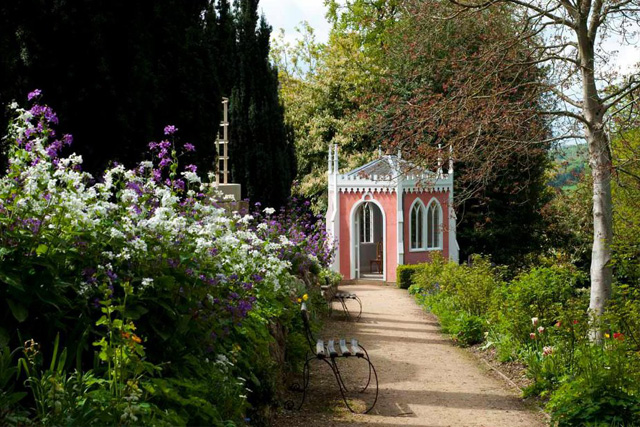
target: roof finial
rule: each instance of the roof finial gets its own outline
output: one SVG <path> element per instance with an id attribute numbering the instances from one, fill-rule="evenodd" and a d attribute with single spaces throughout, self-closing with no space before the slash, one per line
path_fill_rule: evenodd
<path id="1" fill-rule="evenodd" d="M 378 158 L 381 158 L 382 156 L 382 149 L 381 144 L 379 144 L 378 149 Z"/>
<path id="2" fill-rule="evenodd" d="M 331 144 L 329 144 L 328 157 L 328 174 L 331 175 L 332 173 L 332 148 Z"/>
<path id="3" fill-rule="evenodd" d="M 401 159 L 402 157 L 402 152 L 400 148 L 399 147 L 397 154 L 398 159 Z"/>
<path id="4" fill-rule="evenodd" d="M 338 156 L 338 145 L 336 144 L 334 144 L 334 158 L 333 156 L 334 164 L 333 173 L 336 174 L 337 174 L 339 169 Z"/>
<path id="5" fill-rule="evenodd" d="M 451 144 L 449 147 L 449 168 L 448 172 L 449 174 L 453 174 L 454 170 L 453 165 L 453 148 Z"/>

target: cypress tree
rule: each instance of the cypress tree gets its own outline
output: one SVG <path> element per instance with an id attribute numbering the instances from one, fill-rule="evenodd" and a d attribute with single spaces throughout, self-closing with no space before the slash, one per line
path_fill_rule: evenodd
<path id="1" fill-rule="evenodd" d="M 284 205 L 290 193 L 291 183 L 295 174 L 295 159 L 292 139 L 284 124 L 284 110 L 278 98 L 278 83 L 277 70 L 269 63 L 269 41 L 271 29 L 263 17 L 259 19 L 257 11 L 258 0 L 241 0 L 236 2 L 237 62 L 235 69 L 236 77 L 230 100 L 231 141 L 230 150 L 233 180 L 243 185 L 244 194 L 253 201 L 276 207 Z"/>

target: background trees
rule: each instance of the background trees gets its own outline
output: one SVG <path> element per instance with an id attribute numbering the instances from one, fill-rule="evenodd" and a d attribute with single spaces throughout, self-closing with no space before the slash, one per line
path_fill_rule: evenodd
<path id="1" fill-rule="evenodd" d="M 5 2 L 0 7 L 0 101 L 2 105 L 1 128 L 7 125 L 6 105 L 13 100 L 22 101 L 27 93 L 35 88 L 43 89 L 48 103 L 56 108 L 65 131 L 73 130 L 76 143 L 73 148 L 84 156 L 84 169 L 95 173 L 103 169 L 110 160 L 132 165 L 143 157 L 148 142 L 157 139 L 164 125 L 173 124 L 180 129 L 180 139 L 196 146 L 197 159 L 191 159 L 204 171 L 211 170 L 215 162 L 213 146 L 219 127 L 221 96 L 250 93 L 258 103 L 238 95 L 231 129 L 251 128 L 246 138 L 238 136 L 237 156 L 231 158 L 238 180 L 246 190 L 245 195 L 268 204 L 281 204 L 289 191 L 292 154 L 283 128 L 281 107 L 277 103 L 277 84 L 274 73 L 267 62 L 269 46 L 269 26 L 264 22 L 258 25 L 257 0 L 238 0 L 232 8 L 228 0 L 183 2 L 174 0 L 132 3 L 119 0 L 105 3 L 92 1 L 76 3 L 30 0 L 22 2 Z M 283 168 L 282 178 L 266 191 L 262 175 L 250 176 L 245 173 L 246 161 L 240 154 L 253 153 L 268 159 L 267 164 Z M 244 71 L 253 66 L 262 80 L 251 80 Z"/>
<path id="2" fill-rule="evenodd" d="M 632 73 L 616 86 L 616 75 L 607 72 L 608 56 L 601 46 L 608 32 L 617 34 L 624 44 L 631 28 L 636 30 L 640 22 L 640 4 L 635 0 L 612 1 L 602 0 L 595 1 L 581 0 L 541 2 L 537 1 L 527 2 L 516 0 L 465 1 L 451 0 L 451 3 L 459 6 L 458 14 L 472 9 L 483 15 L 489 7 L 507 8 L 517 23 L 518 32 L 514 33 L 513 42 L 528 42 L 533 53 L 525 62 L 546 66 L 549 71 L 546 80 L 539 85 L 540 90 L 556 99 L 555 105 L 540 112 L 544 116 L 559 117 L 569 121 L 575 132 L 560 136 L 576 137 L 576 133 L 583 132 L 589 148 L 589 162 L 591 169 L 593 205 L 593 238 L 591 264 L 591 296 L 589 309 L 596 315 L 603 314 L 605 305 L 611 294 L 612 284 L 612 257 L 613 221 L 611 183 L 613 167 L 608 126 L 611 117 L 631 107 L 634 102 L 625 102 L 627 96 L 640 86 L 639 73 Z M 579 90 L 571 92 L 572 85 L 577 85 Z"/>
<path id="3" fill-rule="evenodd" d="M 328 2 L 333 28 L 327 46 L 317 45 L 307 27 L 297 46 L 278 46 L 276 60 L 281 66 L 281 95 L 287 107 L 286 119 L 294 128 L 299 159 L 298 173 L 302 183 L 301 191 L 308 196 L 321 193 L 326 185 L 326 146 L 337 142 L 341 148 L 341 163 L 345 168 L 361 164 L 375 156 L 378 147 L 394 153 L 399 149 L 416 163 L 432 169 L 436 167 L 438 157 L 449 157 L 438 149 L 438 145 L 453 146 L 456 165 L 456 200 L 459 206 L 459 241 L 466 254 L 482 252 L 502 263 L 522 262 L 524 254 L 540 247 L 543 223 L 539 211 L 544 203 L 544 172 L 547 161 L 546 146 L 516 143 L 544 139 L 549 133 L 545 120 L 531 117 L 542 101 L 535 90 L 528 90 L 528 84 L 543 78 L 543 73 L 533 65 L 522 65 L 505 73 L 498 67 L 510 58 L 527 56 L 527 44 L 503 45 L 504 37 L 514 31 L 508 11 L 486 12 L 480 19 L 472 17 L 454 22 L 434 19 L 430 12 L 445 7 L 438 2 L 396 2 L 392 0 L 368 1 L 353 0 L 344 3 Z M 517 91 L 505 90 L 513 81 L 521 85 Z M 486 52 L 494 52 L 492 60 L 482 59 Z"/>

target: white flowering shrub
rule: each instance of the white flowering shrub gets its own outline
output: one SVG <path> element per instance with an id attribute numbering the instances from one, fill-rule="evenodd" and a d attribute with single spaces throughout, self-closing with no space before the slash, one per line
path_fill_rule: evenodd
<path id="1" fill-rule="evenodd" d="M 164 140 L 148 144 L 153 158 L 130 170 L 117 164 L 97 179 L 81 170 L 82 160 L 78 155 L 60 156 L 61 150 L 73 141 L 70 135 L 57 136 L 52 126 L 58 119 L 49 107 L 36 104 L 28 110 L 12 105 L 15 115 L 5 140 L 9 161 L 8 170 L 0 181 L 0 345 L 17 341 L 17 333 L 44 342 L 59 333 L 70 354 L 78 354 L 79 363 L 93 360 L 91 341 L 105 333 L 94 324 L 111 303 L 135 324 L 149 361 L 156 364 L 167 362 L 178 363 L 183 355 L 201 355 L 215 361 L 216 354 L 225 354 L 245 364 L 252 356 L 242 356 L 242 346 L 247 344 L 246 327 L 262 328 L 254 340 L 269 341 L 264 333 L 269 318 L 279 318 L 292 303 L 294 279 L 289 254 L 306 240 L 263 232 L 266 226 L 250 215 L 230 214 L 217 204 L 220 197 L 211 185 L 202 182 L 194 165 L 179 165 L 194 148 L 189 144 L 178 146 L 174 141 L 175 127 L 166 126 Z M 179 366 L 169 365 L 163 368 L 164 375 L 181 370 Z M 39 93 L 32 93 L 29 98 L 38 98 Z"/>

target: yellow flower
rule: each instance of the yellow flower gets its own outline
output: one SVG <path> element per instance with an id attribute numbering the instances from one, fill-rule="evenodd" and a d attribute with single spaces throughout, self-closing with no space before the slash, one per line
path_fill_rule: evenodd
<path id="1" fill-rule="evenodd" d="M 302 298 L 302 300 L 307 301 L 308 299 L 308 295 L 305 293 Z"/>
<path id="2" fill-rule="evenodd" d="M 302 299 L 301 298 L 297 298 L 297 302 L 300 303 L 302 302 Z"/>
<path id="3" fill-rule="evenodd" d="M 605 333 L 604 335 L 606 339 L 609 339 L 610 338 L 610 334 L 609 333 Z"/>

